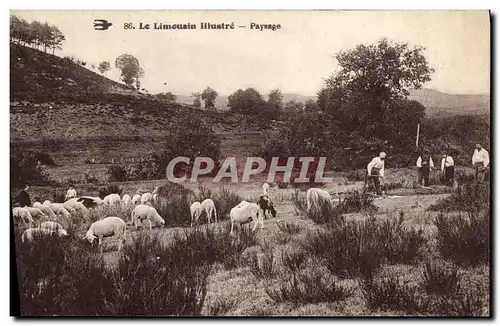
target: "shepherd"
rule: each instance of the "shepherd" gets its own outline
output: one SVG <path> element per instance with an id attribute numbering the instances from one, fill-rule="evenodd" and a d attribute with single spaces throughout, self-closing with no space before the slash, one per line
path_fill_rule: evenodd
<path id="1" fill-rule="evenodd" d="M 386 154 L 385 152 L 380 152 L 378 157 L 374 157 L 367 165 L 367 179 L 368 183 L 373 183 L 375 190 L 377 195 L 382 195 L 380 184 L 380 178 L 385 178 L 384 173 L 385 162 Z"/>

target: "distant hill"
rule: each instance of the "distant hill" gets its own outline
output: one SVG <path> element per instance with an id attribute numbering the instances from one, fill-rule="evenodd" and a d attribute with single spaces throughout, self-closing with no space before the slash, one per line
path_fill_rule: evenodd
<path id="1" fill-rule="evenodd" d="M 419 90 L 415 90 L 411 92 L 410 98 L 418 101 L 426 107 L 428 115 L 476 115 L 490 114 L 490 95 L 460 94 L 451 94 L 445 93 L 432 89 L 421 89 Z"/>
<path id="2" fill-rule="evenodd" d="M 423 104 L 426 108 L 427 115 L 432 116 L 471 115 L 482 115 L 490 113 L 490 95 L 460 94 L 451 94 L 445 93 L 432 89 L 413 90 L 410 94 L 410 99 L 418 101 Z M 316 95 L 304 95 L 293 93 L 283 93 L 283 102 L 285 103 L 291 100 L 298 101 L 304 103 L 309 99 L 316 100 Z M 216 109 L 221 111 L 228 110 L 228 95 L 220 95 L 216 100 Z M 177 101 L 181 103 L 192 104 L 194 99 L 193 97 L 186 95 L 177 95 Z M 266 100 L 267 95 L 263 95 Z"/>

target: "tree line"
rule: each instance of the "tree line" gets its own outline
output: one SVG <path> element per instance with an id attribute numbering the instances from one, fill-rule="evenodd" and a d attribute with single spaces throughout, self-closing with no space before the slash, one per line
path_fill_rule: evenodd
<path id="1" fill-rule="evenodd" d="M 43 51 L 47 53 L 47 49 L 52 49 L 52 53 L 54 54 L 56 49 L 62 49 L 62 45 L 66 38 L 56 25 L 51 25 L 47 22 L 42 22 L 35 20 L 30 22 L 22 18 L 20 18 L 15 15 L 11 15 L 10 20 L 10 41 L 13 42 L 38 49 L 43 49 Z"/>

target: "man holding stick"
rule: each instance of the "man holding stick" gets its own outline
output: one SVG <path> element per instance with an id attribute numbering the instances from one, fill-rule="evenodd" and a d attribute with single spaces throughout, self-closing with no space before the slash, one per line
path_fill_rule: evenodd
<path id="1" fill-rule="evenodd" d="M 375 190 L 377 195 L 382 195 L 379 178 L 384 178 L 384 172 L 386 153 L 384 152 L 380 152 L 378 157 L 374 157 L 367 166 L 367 179 L 368 183 L 373 183 Z"/>

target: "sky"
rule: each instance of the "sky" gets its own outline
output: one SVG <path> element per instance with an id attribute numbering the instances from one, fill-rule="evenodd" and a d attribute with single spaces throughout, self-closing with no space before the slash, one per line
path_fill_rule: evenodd
<path id="1" fill-rule="evenodd" d="M 435 72 L 424 86 L 448 93 L 475 94 L 490 94 L 490 24 L 488 11 L 203 11 L 41 11 L 10 11 L 18 16 L 29 20 L 46 21 L 58 27 L 66 37 L 62 50 L 55 53 L 60 56 L 70 55 L 94 65 L 106 59 L 112 63 L 120 54 L 127 53 L 136 56 L 145 72 L 140 85 L 151 93 L 166 92 L 187 95 L 198 92 L 209 86 L 222 95 L 228 95 L 240 88 L 254 87 L 264 95 L 272 89 L 279 88 L 282 92 L 314 95 L 324 85 L 324 81 L 339 68 L 334 57 L 337 52 L 353 48 L 359 44 L 375 43 L 383 37 L 395 42 L 405 42 L 412 46 L 425 46 L 424 55 Z M 144 24 L 164 23 L 171 24 L 196 24 L 197 30 L 139 30 L 140 22 Z M 247 27 L 225 30 L 201 30 L 199 24 L 203 22 L 233 24 Z M 113 24 L 107 31 L 96 31 L 93 27 L 93 19 L 106 19 Z M 280 24 L 281 28 L 277 31 L 249 29 L 252 22 L 258 24 Z M 120 72 L 115 68 L 106 75 L 115 80 L 119 79 Z M 124 29 L 124 23 L 132 23 L 136 29 Z"/>

